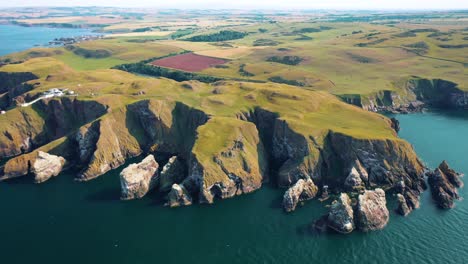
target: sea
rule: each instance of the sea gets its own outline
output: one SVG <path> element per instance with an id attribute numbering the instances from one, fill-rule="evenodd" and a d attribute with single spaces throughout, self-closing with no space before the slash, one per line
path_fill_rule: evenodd
<path id="1" fill-rule="evenodd" d="M 431 200 L 430 192 L 426 190 L 421 199 L 421 207 L 405 218 L 392 211 L 396 206 L 395 197 L 388 195 L 388 205 L 391 212 L 390 222 L 384 230 L 368 233 L 354 232 L 348 235 L 330 234 L 319 234 L 311 231 L 310 224 L 327 212 L 326 205 L 315 200 L 307 202 L 291 214 L 285 214 L 280 206 L 284 191 L 267 185 L 254 193 L 216 202 L 212 205 L 197 205 L 181 208 L 171 209 L 163 206 L 162 198 L 155 194 L 151 194 L 142 199 L 133 201 L 120 201 L 119 168 L 90 182 L 82 183 L 73 181 L 76 171 L 68 171 L 40 185 L 34 184 L 29 177 L 0 183 L 0 263 L 46 263 L 50 264 L 115 263 L 195 263 L 214 264 L 225 263 L 254 264 L 269 263 L 293 264 L 316 263 L 325 264 L 348 263 L 365 264 L 377 263 L 384 264 L 407 263 L 411 264 L 468 263 L 468 201 L 460 200 L 452 210 L 439 210 Z M 435 111 L 395 116 L 401 123 L 400 136 L 411 143 L 422 160 L 431 168 L 435 167 L 445 159 L 457 171 L 468 173 L 468 114 L 464 112 Z M 0 29 L 0 54 L 6 54 L 46 43 L 54 38 L 86 34 L 83 30 L 70 29 L 30 28 L 2 25 Z M 461 197 L 467 197 L 467 189 L 463 187 L 460 191 Z"/>
<path id="2" fill-rule="evenodd" d="M 89 28 L 61 28 L 39 27 L 26 27 L 15 25 L 0 25 L 0 56 L 1 56 L 35 47 L 41 47 L 48 46 L 49 41 L 53 41 L 55 38 L 66 37 L 77 37 L 85 35 L 100 35 Z"/>

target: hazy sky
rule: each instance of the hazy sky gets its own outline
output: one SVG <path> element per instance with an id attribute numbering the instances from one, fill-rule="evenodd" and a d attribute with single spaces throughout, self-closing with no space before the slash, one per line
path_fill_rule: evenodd
<path id="1" fill-rule="evenodd" d="M 159 0 L 70 0 L 66 1 L 62 0 L 15 0 L 11 1 L 5 0 L 0 0 L 0 7 L 23 6 L 106 6 L 129 7 L 149 7 L 172 8 L 256 8 L 279 9 L 298 9 L 302 8 L 315 9 L 324 8 L 347 9 L 468 9 L 468 0 L 164 0 L 166 1 Z"/>

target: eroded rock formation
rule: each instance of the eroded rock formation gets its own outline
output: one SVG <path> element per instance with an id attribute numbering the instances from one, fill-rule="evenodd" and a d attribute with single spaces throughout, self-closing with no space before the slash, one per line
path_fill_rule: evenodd
<path id="1" fill-rule="evenodd" d="M 304 201 L 312 199 L 317 195 L 318 189 L 317 187 L 311 179 L 303 180 L 305 179 L 300 179 L 286 191 L 283 197 L 283 207 L 286 212 L 290 212 L 295 210 L 298 203 Z"/>
<path id="2" fill-rule="evenodd" d="M 372 191 L 366 190 L 363 194 L 359 195 L 356 210 L 356 224 L 359 229 L 366 232 L 371 231 L 382 229 L 385 227 L 389 220 L 389 212 L 386 206 L 385 192 L 379 188 Z"/>
<path id="3" fill-rule="evenodd" d="M 41 151 L 39 151 L 35 160 L 31 165 L 31 172 L 34 176 L 35 183 L 41 183 L 46 181 L 52 177 L 59 175 L 63 168 L 66 162 L 64 158 L 46 153 Z"/>
<path id="4" fill-rule="evenodd" d="M 433 172 L 428 173 L 428 181 L 431 191 L 433 199 L 440 208 L 445 209 L 453 208 L 455 200 L 459 199 L 459 195 L 457 189 L 463 186 L 463 182 L 461 180 L 462 174 L 456 172 L 448 166 L 447 162 L 443 161 Z"/>
<path id="5" fill-rule="evenodd" d="M 354 220 L 354 212 L 351 204 L 351 200 L 349 196 L 345 193 L 341 193 L 338 199 L 332 202 L 329 213 L 327 217 L 327 223 L 328 227 L 337 232 L 345 234 L 349 233 L 353 231 L 355 227 Z"/>
<path id="6" fill-rule="evenodd" d="M 179 185 L 180 184 L 173 184 L 167 198 L 168 201 L 167 201 L 166 205 L 172 207 L 187 206 L 192 204 L 192 198 L 183 184 Z"/>
<path id="7" fill-rule="evenodd" d="M 127 167 L 122 171 L 120 175 L 121 191 L 121 199 L 125 200 L 136 199 L 141 198 L 147 194 L 149 190 L 155 186 L 156 180 L 159 175 L 157 170 L 159 166 L 155 159 L 153 155 L 149 155 L 143 160 L 137 164 L 132 164 Z"/>

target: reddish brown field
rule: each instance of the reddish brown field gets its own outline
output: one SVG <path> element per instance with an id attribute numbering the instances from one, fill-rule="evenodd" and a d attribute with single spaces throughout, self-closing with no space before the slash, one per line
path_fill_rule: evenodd
<path id="1" fill-rule="evenodd" d="M 188 53 L 169 57 L 156 60 L 151 63 L 153 65 L 158 66 L 180 70 L 191 72 L 195 72 L 200 71 L 213 66 L 223 64 L 227 62 L 227 60 L 199 55 L 191 53 Z"/>

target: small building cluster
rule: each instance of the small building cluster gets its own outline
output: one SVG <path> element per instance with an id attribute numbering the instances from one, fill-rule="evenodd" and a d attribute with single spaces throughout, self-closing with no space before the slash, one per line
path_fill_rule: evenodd
<path id="1" fill-rule="evenodd" d="M 54 88 L 42 93 L 44 94 L 40 97 L 46 98 L 59 97 L 61 97 L 67 95 L 73 95 L 75 94 L 74 91 L 70 91 L 67 89 Z"/>
<path id="2" fill-rule="evenodd" d="M 56 38 L 52 42 L 51 40 L 48 44 L 51 46 L 64 46 L 78 43 L 80 42 L 93 40 L 100 39 L 104 38 L 104 35 L 82 35 L 84 36 Z"/>

